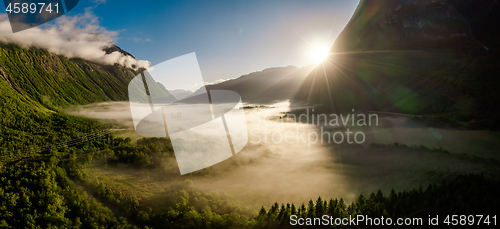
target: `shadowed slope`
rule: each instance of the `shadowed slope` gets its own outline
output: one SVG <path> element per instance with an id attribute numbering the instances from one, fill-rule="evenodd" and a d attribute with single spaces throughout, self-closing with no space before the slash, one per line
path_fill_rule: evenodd
<path id="1" fill-rule="evenodd" d="M 345 112 L 356 109 L 403 112 L 408 113 L 441 113 L 456 114 L 464 119 L 475 117 L 496 118 L 500 110 L 494 104 L 500 98 L 496 90 L 500 85 L 500 80 L 496 80 L 500 72 L 495 62 L 500 59 L 499 40 L 495 39 L 500 29 L 491 24 L 500 20 L 500 5 L 494 1 L 474 1 L 424 0 L 412 2 L 397 0 L 384 1 L 362 0 L 352 18 L 331 49 L 329 58 L 321 64 L 308 76 L 303 85 L 294 98 L 295 102 L 303 101 L 312 104 L 321 104 L 325 111 Z"/>

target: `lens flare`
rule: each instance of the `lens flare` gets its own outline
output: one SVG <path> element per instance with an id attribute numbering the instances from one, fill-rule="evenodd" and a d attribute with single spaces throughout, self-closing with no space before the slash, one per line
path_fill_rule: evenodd
<path id="1" fill-rule="evenodd" d="M 323 61 L 327 58 L 329 52 L 329 48 L 325 46 L 316 46 L 311 52 L 311 57 L 314 62 L 318 64 Z"/>

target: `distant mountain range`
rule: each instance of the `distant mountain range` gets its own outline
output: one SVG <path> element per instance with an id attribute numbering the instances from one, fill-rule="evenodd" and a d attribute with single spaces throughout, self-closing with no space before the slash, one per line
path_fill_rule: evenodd
<path id="1" fill-rule="evenodd" d="M 180 100 L 186 98 L 188 96 L 193 94 L 194 92 L 187 90 L 180 89 L 176 89 L 174 90 L 169 90 L 170 93 L 178 100 Z"/>
<path id="2" fill-rule="evenodd" d="M 208 85 L 193 92 L 182 90 L 170 90 L 169 92 L 177 98 L 180 96 L 179 102 L 184 103 L 195 103 L 206 102 L 206 90 L 228 90 L 238 92 L 243 103 L 264 104 L 269 104 L 286 101 L 290 100 L 300 87 L 309 73 L 313 70 L 315 66 L 307 66 L 299 68 L 294 66 L 288 66 L 286 67 L 281 67 L 269 68 L 262 71 L 255 72 L 232 79 L 216 84 Z"/>
<path id="3" fill-rule="evenodd" d="M 389 0 L 385 1 L 361 0 L 353 16 L 333 45 L 329 58 L 312 71 L 292 101 L 320 105 L 325 111 L 347 112 L 354 108 L 367 110 L 392 111 L 417 114 L 451 114 L 463 120 L 476 117 L 489 118 L 497 118 L 500 111 L 499 102 L 500 70 L 498 65 L 500 58 L 500 3 L 495 0 L 474 1 L 470 0 Z"/>
<path id="4" fill-rule="evenodd" d="M 206 86 L 207 90 L 232 90 L 239 93 L 243 102 L 250 103 L 271 103 L 288 100 L 294 95 L 301 86 L 308 75 L 314 68 L 316 66 L 307 66 L 300 68 L 293 66 L 286 67 L 280 67 L 265 69 L 265 70 L 248 74 L 235 79 L 228 80 L 218 84 Z"/>

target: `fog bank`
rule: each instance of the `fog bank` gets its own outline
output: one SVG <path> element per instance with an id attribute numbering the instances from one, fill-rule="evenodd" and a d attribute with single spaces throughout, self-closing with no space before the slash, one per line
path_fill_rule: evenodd
<path id="1" fill-rule="evenodd" d="M 275 107 L 249 109 L 245 110 L 249 135 L 249 142 L 243 150 L 227 160 L 206 169 L 212 175 L 188 175 L 172 177 L 153 183 L 167 185 L 175 180 L 191 179 L 197 188 L 204 191 L 214 191 L 223 193 L 232 199 L 246 205 L 259 206 L 268 206 L 276 202 L 281 203 L 292 202 L 299 204 L 320 196 L 324 199 L 335 198 L 343 198 L 349 202 L 354 200 L 361 194 L 367 195 L 380 189 L 386 194 L 393 188 L 397 191 L 407 190 L 438 182 L 449 177 L 464 173 L 484 173 L 490 177 L 495 177 L 500 173 L 498 162 L 487 158 L 497 155 L 493 153 L 498 140 L 496 135 L 481 131 L 444 130 L 413 125 L 407 118 L 380 117 L 379 126 L 362 129 L 366 136 L 366 142 L 361 145 L 312 143 L 297 141 L 290 134 L 288 141 L 274 141 L 270 138 L 275 133 L 275 140 L 289 132 L 318 132 L 318 126 L 305 123 L 278 123 L 283 113 L 289 110 L 288 104 L 275 104 Z M 129 107 L 126 102 L 82 106 L 69 113 L 74 114 L 131 124 Z M 370 143 L 392 144 L 396 141 L 410 145 L 419 144 L 441 147 L 452 152 L 433 151 L 424 148 L 395 146 L 369 147 Z M 459 152 L 449 150 L 455 148 L 463 149 Z M 470 156 L 462 156 L 456 153 L 466 153 Z M 335 128 L 325 130 L 335 132 Z M 263 140 L 267 133 L 268 141 Z M 476 158 L 469 155 L 484 156 Z"/>

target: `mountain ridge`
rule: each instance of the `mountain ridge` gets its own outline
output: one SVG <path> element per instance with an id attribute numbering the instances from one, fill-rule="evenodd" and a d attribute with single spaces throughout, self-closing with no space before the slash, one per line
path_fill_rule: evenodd
<path id="1" fill-rule="evenodd" d="M 243 102 L 252 103 L 272 103 L 291 99 L 293 95 L 298 89 L 307 75 L 314 68 L 313 64 L 308 66 L 300 67 L 292 66 L 268 68 L 263 70 L 243 75 L 237 78 L 228 80 L 214 85 L 206 85 L 206 89 L 211 90 L 232 90 L 239 93 Z"/>
<path id="2" fill-rule="evenodd" d="M 47 108 L 54 106 L 65 106 L 90 103 L 95 102 L 127 99 L 126 89 L 130 80 L 137 74 L 137 71 L 117 64 L 113 65 L 105 65 L 77 58 L 69 59 L 63 56 L 54 54 L 42 49 L 35 48 L 23 49 L 16 45 L 8 44 L 2 44 L 0 47 L 0 73 L 3 79 L 20 94 Z"/>

